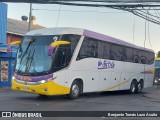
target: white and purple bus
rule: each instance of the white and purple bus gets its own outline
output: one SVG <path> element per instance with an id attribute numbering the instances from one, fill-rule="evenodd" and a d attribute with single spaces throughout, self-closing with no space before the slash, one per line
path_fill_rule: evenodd
<path id="1" fill-rule="evenodd" d="M 14 73 L 12 80 L 12 89 L 25 92 L 35 93 L 41 95 L 67 95 L 73 99 L 78 97 L 82 93 L 92 92 L 109 91 L 124 90 L 128 90 L 132 93 L 137 93 L 141 92 L 142 88 L 151 87 L 153 83 L 154 71 L 154 53 L 152 50 L 137 46 L 121 40 L 105 35 L 84 29 L 74 28 L 47 28 L 29 32 L 25 35 L 20 45 L 17 55 Z"/>

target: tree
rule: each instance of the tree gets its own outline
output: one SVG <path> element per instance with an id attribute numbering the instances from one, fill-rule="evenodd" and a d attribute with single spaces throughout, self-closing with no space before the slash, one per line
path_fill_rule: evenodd
<path id="1" fill-rule="evenodd" d="M 157 55 L 157 57 L 160 57 L 160 50 Z"/>

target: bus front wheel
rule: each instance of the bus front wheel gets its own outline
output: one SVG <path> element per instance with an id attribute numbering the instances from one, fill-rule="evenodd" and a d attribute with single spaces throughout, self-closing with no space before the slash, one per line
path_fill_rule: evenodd
<path id="1" fill-rule="evenodd" d="M 78 81 L 74 81 L 71 86 L 70 91 L 70 92 L 67 96 L 71 99 L 75 99 L 79 97 L 80 93 L 80 85 Z"/>

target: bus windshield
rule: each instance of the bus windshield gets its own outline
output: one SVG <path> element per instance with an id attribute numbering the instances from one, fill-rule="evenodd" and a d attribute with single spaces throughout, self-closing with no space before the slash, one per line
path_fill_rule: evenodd
<path id="1" fill-rule="evenodd" d="M 62 64 L 59 63 L 59 61 L 66 60 L 63 58 L 69 55 L 66 55 L 64 56 L 64 53 L 62 53 L 63 49 L 64 48 L 60 46 L 56 48 L 56 49 L 52 56 L 48 56 L 48 49 L 50 44 L 56 40 L 62 40 L 62 38 L 66 38 L 67 35 L 58 35 L 52 36 L 54 35 L 49 35 L 47 36 L 25 36 L 18 51 L 17 56 L 15 68 L 15 73 L 17 73 L 21 75 L 31 76 L 44 75 L 53 72 L 62 68 Z M 67 50 L 66 49 L 66 47 L 64 47 L 66 52 L 70 50 L 68 48 L 72 49 L 72 43 L 71 45 L 67 47 Z M 66 41 L 72 41 L 67 39 Z M 73 54 L 73 49 L 72 51 Z M 71 57 L 71 52 L 70 55 Z M 63 56 L 61 55 L 62 54 L 63 54 Z M 77 42 L 76 43 L 77 45 Z"/>

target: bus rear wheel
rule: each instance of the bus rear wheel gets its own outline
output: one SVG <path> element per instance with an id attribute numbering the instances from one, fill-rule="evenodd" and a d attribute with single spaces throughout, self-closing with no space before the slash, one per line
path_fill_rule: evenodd
<path id="1" fill-rule="evenodd" d="M 138 81 L 136 93 L 141 93 L 143 87 L 143 83 L 140 81 L 139 83 Z"/>
<path id="2" fill-rule="evenodd" d="M 136 81 L 132 81 L 130 87 L 129 92 L 132 94 L 136 93 L 137 87 L 137 82 Z"/>
<path id="3" fill-rule="evenodd" d="M 75 99 L 79 97 L 80 93 L 80 85 L 78 81 L 74 81 L 71 86 L 70 91 L 70 92 L 67 96 L 71 99 Z"/>

